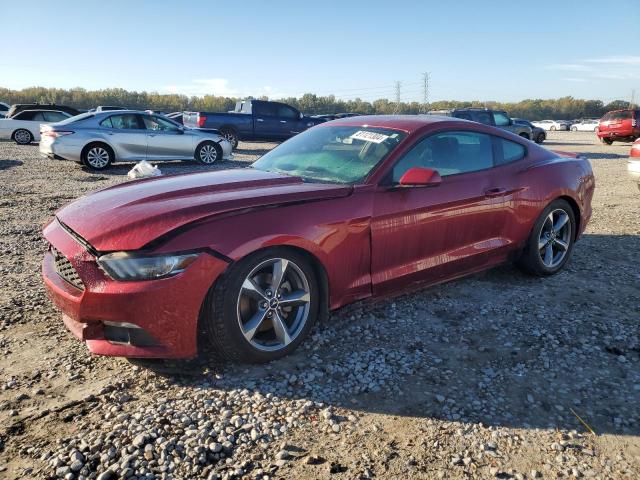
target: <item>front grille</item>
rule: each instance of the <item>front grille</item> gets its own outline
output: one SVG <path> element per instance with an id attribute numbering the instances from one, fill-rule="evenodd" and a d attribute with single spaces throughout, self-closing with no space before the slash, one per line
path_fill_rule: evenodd
<path id="1" fill-rule="evenodd" d="M 55 269 L 61 278 L 80 290 L 84 290 L 84 286 L 74 267 L 69 260 L 52 246 L 51 247 L 51 252 L 54 257 Z"/>

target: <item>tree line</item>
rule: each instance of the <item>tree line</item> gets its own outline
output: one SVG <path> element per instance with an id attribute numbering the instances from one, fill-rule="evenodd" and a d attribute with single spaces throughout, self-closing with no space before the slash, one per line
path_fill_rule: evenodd
<path id="1" fill-rule="evenodd" d="M 505 110 L 513 117 L 525 118 L 530 120 L 557 119 L 600 118 L 606 111 L 628 108 L 629 102 L 617 100 L 605 104 L 600 100 L 577 99 L 570 96 L 554 99 L 528 99 L 517 102 L 471 101 L 459 101 L 449 100 L 432 102 L 427 105 L 417 102 L 402 102 L 398 104 L 388 99 L 366 101 L 358 98 L 351 100 L 338 99 L 333 95 L 323 96 L 307 93 L 299 97 L 282 98 L 278 100 L 296 107 L 306 114 L 329 114 L 347 112 L 366 114 L 417 114 L 432 110 L 472 107 L 485 107 Z M 134 109 L 146 109 L 168 111 L 218 111 L 225 112 L 234 108 L 237 98 L 211 95 L 197 96 L 130 91 L 118 88 L 95 90 L 88 90 L 81 88 L 65 89 L 37 87 L 14 90 L 0 87 L 0 100 L 10 104 L 19 103 L 53 103 L 67 105 L 82 109 L 89 109 L 101 105 L 114 105 Z"/>

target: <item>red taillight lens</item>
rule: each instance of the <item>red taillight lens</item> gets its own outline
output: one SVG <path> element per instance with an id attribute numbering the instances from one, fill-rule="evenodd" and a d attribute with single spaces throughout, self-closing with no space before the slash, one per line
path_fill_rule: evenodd
<path id="1" fill-rule="evenodd" d="M 43 130 L 45 131 L 41 131 L 41 136 L 51 137 L 55 138 L 75 133 L 72 131 L 63 131 Z"/>
<path id="2" fill-rule="evenodd" d="M 204 127 L 206 120 L 206 116 L 202 115 L 198 115 L 197 123 L 200 128 Z"/>

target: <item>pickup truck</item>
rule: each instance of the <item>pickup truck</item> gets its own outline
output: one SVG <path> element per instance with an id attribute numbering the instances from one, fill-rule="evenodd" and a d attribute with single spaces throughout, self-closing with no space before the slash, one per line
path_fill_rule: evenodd
<path id="1" fill-rule="evenodd" d="M 217 129 L 221 135 L 229 140 L 235 149 L 239 140 L 255 140 L 278 141 L 287 139 L 313 126 L 326 120 L 305 116 L 296 109 L 283 103 L 259 100 L 246 100 L 237 102 L 234 110 L 228 113 L 208 112 L 183 112 L 183 124 L 188 127 L 206 129 Z"/>
<path id="2" fill-rule="evenodd" d="M 529 126 L 516 123 L 509 116 L 506 111 L 498 110 L 493 110 L 485 108 L 459 108 L 461 109 L 429 111 L 428 114 L 433 115 L 441 115 L 454 117 L 473 121 L 497 127 L 511 132 L 529 140 L 533 140 L 533 134 L 532 130 Z"/>

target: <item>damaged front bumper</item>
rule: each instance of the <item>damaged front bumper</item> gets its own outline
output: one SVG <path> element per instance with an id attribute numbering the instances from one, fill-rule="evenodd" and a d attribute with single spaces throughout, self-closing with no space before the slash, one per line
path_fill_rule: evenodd
<path id="1" fill-rule="evenodd" d="M 95 256 L 65 230 L 58 222 L 54 221 L 45 228 L 44 235 L 52 247 L 46 252 L 42 268 L 42 274 L 47 291 L 54 304 L 62 311 L 64 324 L 76 337 L 85 342 L 92 353 L 103 355 L 131 357 L 188 358 L 197 356 L 198 319 L 202 303 L 210 287 L 227 266 L 226 262 L 214 256 L 204 252 L 183 272 L 175 276 L 158 280 L 133 281 L 129 282 L 115 281 L 106 276 L 97 264 Z"/>

